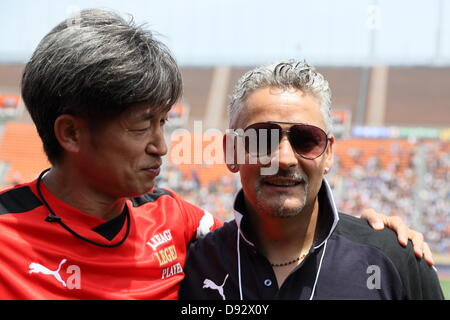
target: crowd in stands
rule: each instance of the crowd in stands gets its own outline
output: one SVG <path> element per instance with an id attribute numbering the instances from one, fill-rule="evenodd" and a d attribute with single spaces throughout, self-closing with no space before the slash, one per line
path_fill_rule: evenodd
<path id="1" fill-rule="evenodd" d="M 338 208 L 342 212 L 358 216 L 363 208 L 372 208 L 382 213 L 400 216 L 409 225 L 425 234 L 426 239 L 433 251 L 450 255 L 450 142 L 431 140 L 410 141 L 403 139 L 393 140 L 355 139 L 341 140 L 335 144 L 335 161 L 332 171 L 326 176 L 333 189 Z M 172 165 L 167 158 L 161 174 L 158 180 L 158 186 L 167 187 L 181 194 L 187 200 L 203 208 L 225 221 L 233 219 L 232 206 L 234 196 L 240 188 L 239 174 L 230 174 L 225 166 L 208 168 L 204 165 L 178 166 Z M 34 179 L 41 170 L 49 166 L 43 152 L 33 125 L 16 124 L 12 123 L 4 128 L 0 148 L 0 190 L 16 184 Z"/>
<path id="2" fill-rule="evenodd" d="M 420 222 L 424 225 L 424 230 L 430 230 L 427 233 L 427 241 L 431 242 L 436 251 L 450 253 L 450 159 L 450 144 L 446 144 L 443 148 L 437 144 L 430 146 L 426 153 L 426 173 L 424 177 L 425 185 L 421 197 L 424 201 L 423 210 L 423 220 Z"/>
<path id="3" fill-rule="evenodd" d="M 158 187 L 167 188 L 171 189 L 182 195 L 184 199 L 200 207 L 221 219 L 223 222 L 232 219 L 232 205 L 235 193 L 240 189 L 240 183 L 238 175 L 229 174 L 203 184 L 194 168 L 187 174 L 183 173 L 178 166 L 168 164 L 163 167 L 162 173 L 158 178 L 157 183 Z"/>
<path id="4" fill-rule="evenodd" d="M 365 150 L 346 150 L 355 158 L 355 165 L 350 168 L 344 168 L 338 163 L 329 179 L 335 190 L 337 205 L 340 211 L 356 215 L 360 214 L 362 208 L 370 207 L 380 212 L 400 216 L 408 224 L 424 233 L 427 241 L 433 251 L 443 253 L 450 253 L 450 183 L 450 144 L 437 141 L 429 141 L 418 143 L 412 143 L 410 148 L 405 149 L 392 148 L 384 151 L 390 154 L 390 161 L 383 166 L 379 160 L 381 155 L 370 157 L 367 162 L 358 161 Z M 405 158 L 409 160 L 407 166 L 402 167 L 399 162 Z"/>
<path id="5" fill-rule="evenodd" d="M 332 186 L 339 211 L 359 216 L 363 208 L 373 208 L 382 213 L 400 216 L 407 224 L 424 233 L 427 241 L 433 251 L 450 255 L 450 142 L 432 141 L 414 142 L 406 149 L 395 143 L 390 143 L 373 152 L 368 156 L 365 148 L 345 148 L 345 141 L 340 142 L 341 152 L 335 154 L 334 169 L 326 176 Z M 187 200 L 198 205 L 225 221 L 233 218 L 232 207 L 234 196 L 240 187 L 239 175 L 230 174 L 204 184 L 200 181 L 194 170 L 188 174 L 181 172 L 177 166 L 166 165 L 158 182 L 159 187 L 168 187 L 182 195 Z M 350 166 L 343 161 L 344 156 L 353 160 Z"/>

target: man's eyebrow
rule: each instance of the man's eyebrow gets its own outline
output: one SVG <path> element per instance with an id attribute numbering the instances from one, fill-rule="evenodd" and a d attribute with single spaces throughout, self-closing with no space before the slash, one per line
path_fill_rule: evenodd
<path id="1" fill-rule="evenodd" d="M 168 112 L 170 111 L 158 111 L 147 108 L 149 109 L 145 109 L 137 111 L 134 114 L 134 118 L 139 121 L 143 121 L 150 120 L 160 115 L 166 117 L 168 116 Z"/>
<path id="2" fill-rule="evenodd" d="M 137 119 L 140 120 L 150 120 L 154 117 L 154 113 L 150 111 L 145 111 L 138 113 L 136 116 Z"/>

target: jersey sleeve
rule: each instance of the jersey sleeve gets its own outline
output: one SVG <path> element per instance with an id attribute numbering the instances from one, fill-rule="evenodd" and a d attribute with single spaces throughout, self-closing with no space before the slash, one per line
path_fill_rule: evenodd
<path id="1" fill-rule="evenodd" d="M 209 212 L 204 210 L 185 200 L 171 190 L 175 198 L 181 209 L 184 221 L 179 223 L 184 223 L 185 228 L 185 237 L 187 244 L 197 239 L 205 236 L 209 232 L 213 230 L 222 226 L 223 222 L 214 216 Z"/>
<path id="2" fill-rule="evenodd" d="M 407 245 L 408 255 L 406 263 L 403 263 L 403 267 L 399 267 L 399 272 L 402 279 L 405 293 L 408 300 L 444 300 L 443 292 L 434 266 L 432 267 L 427 264 L 424 258 L 417 258 L 414 253 L 411 242 Z"/>
<path id="3" fill-rule="evenodd" d="M 437 274 L 435 267 L 430 267 L 422 257 L 419 261 L 415 256 L 410 258 L 411 259 L 416 260 L 416 268 L 413 270 L 417 272 L 417 279 L 419 283 L 417 283 L 418 290 L 414 292 L 410 292 L 411 299 L 432 300 L 444 300 L 444 296 Z"/>

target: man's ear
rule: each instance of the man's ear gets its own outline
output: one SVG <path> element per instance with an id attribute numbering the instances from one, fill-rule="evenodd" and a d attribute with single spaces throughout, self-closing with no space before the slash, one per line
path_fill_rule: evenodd
<path id="1" fill-rule="evenodd" d="M 228 169 L 233 173 L 237 173 L 239 170 L 239 168 L 237 164 L 237 158 L 235 145 L 236 141 L 236 135 L 232 132 L 229 130 L 227 130 L 223 137 L 223 148 L 225 160 L 225 164 L 226 164 Z"/>
<path id="2" fill-rule="evenodd" d="M 62 148 L 68 152 L 79 152 L 80 148 L 81 129 L 83 128 L 83 121 L 79 118 L 68 114 L 64 114 L 59 116 L 56 120 L 54 124 L 54 132 L 57 139 Z"/>
<path id="3" fill-rule="evenodd" d="M 334 142 L 335 140 L 333 135 L 330 135 L 327 148 L 325 152 L 325 164 L 324 166 L 325 170 L 324 174 L 327 174 L 331 169 L 333 165 L 334 161 L 333 152 Z"/>

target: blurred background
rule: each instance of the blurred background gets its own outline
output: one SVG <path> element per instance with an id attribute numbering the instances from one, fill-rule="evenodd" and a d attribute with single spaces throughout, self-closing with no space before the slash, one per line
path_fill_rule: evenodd
<path id="1" fill-rule="evenodd" d="M 43 152 L 41 143 L 20 97 L 20 79 L 25 64 L 41 39 L 53 26 L 84 8 L 101 7 L 132 15 L 137 23 L 145 23 L 172 51 L 181 67 L 184 84 L 184 97 L 172 110 L 167 130 L 167 139 L 170 144 L 173 130 L 184 128 L 193 131 L 195 121 L 201 121 L 203 130 L 214 128 L 224 132 L 227 126 L 227 104 L 234 84 L 244 72 L 255 66 L 289 58 L 304 59 L 315 66 L 329 81 L 333 95 L 334 134 L 338 138 L 335 147 L 335 165 L 327 178 L 333 187 L 339 210 L 354 215 L 362 214 L 360 209 L 370 207 L 382 213 L 400 216 L 410 226 L 423 233 L 433 252 L 446 295 L 450 297 L 450 0 L 318 0 L 314 1 L 288 0 L 267 1 L 257 0 L 202 0 L 130 1 L 4 0 L 0 2 L 0 190 L 33 179 L 49 165 Z M 169 151 L 158 185 L 176 190 L 187 199 L 224 220 L 232 219 L 231 208 L 234 194 L 240 187 L 239 176 L 229 173 L 223 164 L 175 164 Z M 192 144 L 192 155 L 202 153 L 212 141 L 200 133 L 200 145 Z"/>

